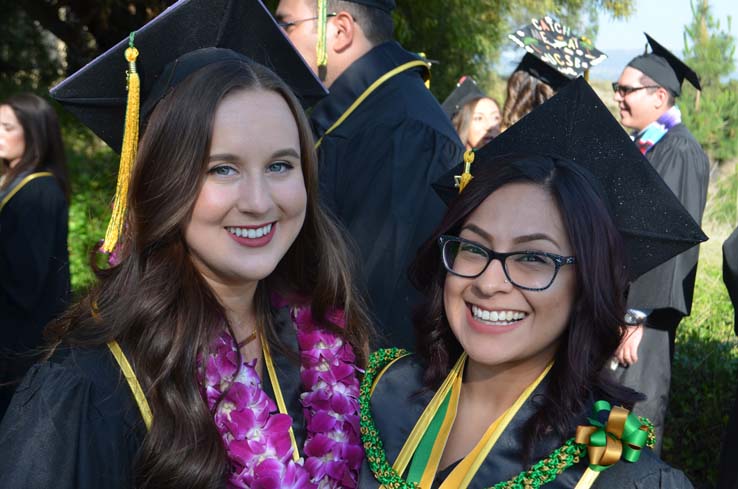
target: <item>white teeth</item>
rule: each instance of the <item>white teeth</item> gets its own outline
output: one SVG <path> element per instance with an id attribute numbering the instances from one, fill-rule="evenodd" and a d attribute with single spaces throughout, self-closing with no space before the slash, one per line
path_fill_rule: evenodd
<path id="1" fill-rule="evenodd" d="M 479 319 L 484 321 L 504 323 L 505 324 L 523 319 L 526 315 L 526 313 L 517 311 L 493 311 L 481 309 L 481 308 L 472 304 L 472 311 L 474 318 Z"/>
<path id="2" fill-rule="evenodd" d="M 237 227 L 228 227 L 226 228 L 228 232 L 238 237 L 253 239 L 260 238 L 270 233 L 272 228 L 272 224 L 268 224 L 256 229 L 249 229 Z"/>

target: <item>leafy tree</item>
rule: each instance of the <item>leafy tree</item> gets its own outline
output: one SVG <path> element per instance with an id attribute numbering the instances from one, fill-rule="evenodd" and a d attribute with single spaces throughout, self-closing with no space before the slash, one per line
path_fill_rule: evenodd
<path id="1" fill-rule="evenodd" d="M 711 160 L 718 163 L 738 157 L 738 81 L 724 81 L 735 69 L 734 59 L 736 47 L 735 39 L 729 34 L 731 21 L 729 16 L 727 20 L 728 30 L 723 31 L 719 20 L 715 19 L 711 12 L 708 0 L 696 0 L 692 5 L 693 18 L 691 24 L 685 27 L 684 39 L 685 43 L 685 62 L 700 75 L 702 88 L 698 110 L 696 100 L 697 92 L 689 87 L 684 92 L 681 106 L 685 123 L 690 129 L 701 144 Z"/>

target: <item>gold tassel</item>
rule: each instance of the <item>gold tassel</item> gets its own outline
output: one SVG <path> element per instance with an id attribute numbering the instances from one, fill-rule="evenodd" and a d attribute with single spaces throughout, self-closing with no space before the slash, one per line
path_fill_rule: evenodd
<path id="1" fill-rule="evenodd" d="M 464 164 L 465 162 L 464 172 L 460 175 L 454 177 L 455 181 L 455 186 L 459 189 L 460 194 L 473 178 L 473 176 L 470 171 L 471 164 L 472 164 L 475 158 L 475 154 L 474 150 L 469 150 L 464 153 Z"/>
<path id="2" fill-rule="evenodd" d="M 327 72 L 327 43 L 326 39 L 327 33 L 327 0 L 318 0 L 317 4 L 318 8 L 318 23 L 317 58 L 318 74 L 321 81 L 325 80 Z"/>
<path id="3" fill-rule="evenodd" d="M 125 52 L 125 57 L 129 64 L 129 68 L 127 72 L 127 89 L 128 93 L 124 133 L 119 166 L 119 171 L 113 210 L 108 226 L 102 248 L 103 252 L 109 253 L 114 250 L 122 233 L 126 215 L 129 183 L 137 151 L 139 131 L 140 85 L 140 79 L 136 69 L 136 60 L 139 54 L 138 50 L 134 46 L 134 33 L 130 33 L 129 46 Z"/>

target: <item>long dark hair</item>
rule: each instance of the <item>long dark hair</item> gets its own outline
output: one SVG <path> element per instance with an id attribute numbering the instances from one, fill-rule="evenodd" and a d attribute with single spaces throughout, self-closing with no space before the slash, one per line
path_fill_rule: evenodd
<path id="1" fill-rule="evenodd" d="M 477 167 L 474 178 L 461 195 L 453 202 L 432 238 L 423 246 L 411 269 L 411 281 L 423 293 L 427 302 L 416 310 L 415 325 L 418 341 L 417 353 L 427 366 L 424 379 L 427 387 L 434 389 L 438 387 L 462 352 L 461 346 L 451 331 L 444 309 L 443 290 L 446 274 L 436 242 L 441 234 L 458 234 L 470 214 L 494 191 L 510 183 L 525 182 L 540 185 L 550 193 L 558 204 L 572 248 L 577 260 L 575 297 L 571 316 L 558 348 L 544 399 L 527 426 L 526 446 L 528 451 L 542 435 L 552 429 L 563 438 L 567 437 L 595 395 L 627 405 L 640 398 L 635 393 L 610 381 L 605 367 L 620 343 L 622 322 L 625 310 L 625 293 L 628 280 L 622 241 L 594 179 L 586 170 L 569 161 L 547 157 L 507 155 L 490 165 Z"/>
<path id="2" fill-rule="evenodd" d="M 2 158 L 2 172 L 5 178 L 0 186 L 0 190 L 4 190 L 18 175 L 26 172 L 49 171 L 53 173 L 64 193 L 65 197 L 69 200 L 69 187 L 66 166 L 66 161 L 60 128 L 56 112 L 46 100 L 32 93 L 17 93 L 0 102 L 0 106 L 5 105 L 10 107 L 23 129 L 24 135 L 25 150 L 18 164 L 11 169 L 8 161 Z"/>
<path id="3" fill-rule="evenodd" d="M 502 112 L 500 128 L 504 131 L 530 112 L 537 107 L 541 105 L 555 94 L 555 90 L 548 84 L 533 76 L 525 70 L 517 70 L 508 78 L 506 99 Z"/>
<path id="4" fill-rule="evenodd" d="M 452 123 L 464 146 L 472 146 L 469 143 L 469 128 L 473 119 L 473 115 L 477 105 L 482 99 L 487 98 L 491 100 L 496 105 L 499 111 L 500 105 L 497 100 L 491 97 L 481 96 L 464 104 L 452 117 Z"/>
<path id="5" fill-rule="evenodd" d="M 151 116 L 141 142 L 131 183 L 128 230 L 120 264 L 112 268 L 98 271 L 99 285 L 67 314 L 51 333 L 51 340 L 61 340 L 70 345 L 95 346 L 116 338 L 127 353 L 154 413 L 154 420 L 138 455 L 135 470 L 137 488 L 202 488 L 223 486 L 228 463 L 223 443 L 196 383 L 197 357 L 207 348 L 216 331 L 227 321 L 223 307 L 191 261 L 183 232 L 205 177 L 215 111 L 223 97 L 236 90 L 264 90 L 279 93 L 290 107 L 298 126 L 304 178 L 307 192 L 307 210 L 303 228 L 272 276 L 259 283 L 255 298 L 259 329 L 273 339 L 269 293 L 278 291 L 308 298 L 315 318 L 350 342 L 363 365 L 370 326 L 363 305 L 352 284 L 350 259 L 339 231 L 318 205 L 317 168 L 312 136 L 305 115 L 287 86 L 272 71 L 252 62 L 233 60 L 208 65 L 186 78 L 159 103 Z M 324 312 L 335 305 L 344 308 L 348 325 L 344 331 L 324 320 Z"/>

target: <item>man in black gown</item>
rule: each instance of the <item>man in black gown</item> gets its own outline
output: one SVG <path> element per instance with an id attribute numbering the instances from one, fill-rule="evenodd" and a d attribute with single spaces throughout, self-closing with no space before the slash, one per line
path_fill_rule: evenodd
<path id="1" fill-rule="evenodd" d="M 647 35 L 653 52 L 634 58 L 623 71 L 618 81 L 613 86 L 622 124 L 634 130 L 635 143 L 695 220 L 701 222 L 705 204 L 709 179 L 709 160 L 699 144 L 681 121 L 681 115 L 673 100 L 681 94 L 681 85 L 685 77 L 699 90 L 700 86 L 698 76 L 671 53 Z M 681 319 L 690 313 L 698 258 L 698 248 L 694 247 L 672 259 L 641 277 L 631 285 L 627 305 L 633 312 L 626 317 L 628 329 L 616 356 L 619 364 L 616 373 L 624 384 L 646 394 L 647 400 L 637 405 L 634 412 L 649 418 L 655 424 L 657 439 L 656 453 L 660 451 L 665 414 L 668 404 L 675 331 Z M 642 205 L 649 206 L 649 196 L 644 194 Z"/>
<path id="2" fill-rule="evenodd" d="M 443 203 L 432 191 L 430 184 L 462 159 L 463 148 L 453 127 L 424 83 L 428 76 L 428 66 L 420 57 L 403 49 L 393 38 L 391 11 L 395 5 L 394 0 L 327 0 L 327 63 L 319 65 L 316 53 L 319 25 L 317 0 L 281 0 L 275 15 L 299 51 L 328 87 L 331 93 L 313 108 L 310 117 L 317 140 L 322 201 L 346 228 L 358 246 L 363 274 L 376 324 L 390 345 L 414 348 L 410 316 L 415 294 L 406 276 L 406 270 L 417 249 L 439 222 L 443 211 Z M 362 101 L 359 97 L 380 82 Z M 345 117 L 351 106 L 358 102 L 358 106 Z"/>

